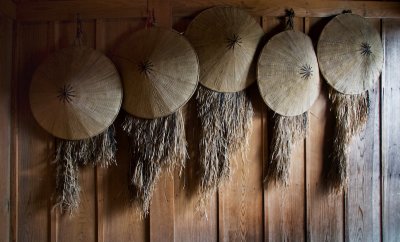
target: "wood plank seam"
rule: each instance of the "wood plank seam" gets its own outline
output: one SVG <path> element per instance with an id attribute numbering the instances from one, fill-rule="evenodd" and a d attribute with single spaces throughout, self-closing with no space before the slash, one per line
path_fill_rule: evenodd
<path id="1" fill-rule="evenodd" d="M 0 0 L 0 13 L 2 13 L 9 18 L 13 19 L 14 21 L 16 18 L 16 12 L 17 12 L 16 8 L 17 8 L 15 3 L 11 0 Z"/>
<path id="2" fill-rule="evenodd" d="M 20 30 L 20 26 L 18 23 L 14 23 L 13 32 L 13 55 L 12 86 L 12 105 L 11 109 L 12 113 L 12 130 L 11 145 L 12 149 L 11 156 L 11 183 L 10 181 L 11 189 L 10 187 L 11 195 L 11 218 L 10 229 L 11 241 L 16 242 L 18 241 L 18 205 L 19 201 L 18 196 L 18 162 L 19 158 L 18 153 L 19 146 L 18 137 L 18 104 L 18 77 L 19 50 L 19 43 L 18 38 Z"/>
<path id="3" fill-rule="evenodd" d="M 384 210 L 385 180 L 385 175 L 384 171 L 386 170 L 385 163 L 386 165 L 385 145 L 386 147 L 386 130 L 385 119 L 381 118 L 386 115 L 385 108 L 385 103 L 384 96 L 386 75 L 386 65 L 385 63 L 381 74 L 380 95 L 380 175 L 381 179 L 380 186 L 381 197 L 380 199 L 381 209 L 380 207 L 381 213 L 380 215 L 381 219 L 381 236 L 380 238 L 383 242 L 385 238 L 384 235 Z M 385 20 L 381 19 L 381 31 L 383 42 L 382 40 L 384 55 L 386 57 L 386 29 Z M 386 63 L 386 58 L 385 60 Z"/>

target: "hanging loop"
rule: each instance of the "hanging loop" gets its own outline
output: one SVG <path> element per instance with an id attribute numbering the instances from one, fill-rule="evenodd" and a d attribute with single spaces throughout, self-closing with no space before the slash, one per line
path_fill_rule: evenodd
<path id="1" fill-rule="evenodd" d="M 292 8 L 288 10 L 286 10 L 286 15 L 287 19 L 286 24 L 286 29 L 289 30 L 293 30 L 294 28 L 294 20 L 295 14 L 293 9 Z"/>
<path id="2" fill-rule="evenodd" d="M 149 28 L 156 26 L 156 22 L 154 12 L 154 8 L 151 10 L 148 9 L 147 12 L 146 22 L 145 25 L 146 29 Z"/>
<path id="3" fill-rule="evenodd" d="M 75 45 L 80 46 L 84 45 L 83 44 L 83 33 L 82 20 L 79 13 L 77 13 L 76 20 L 76 32 L 75 41 Z"/>

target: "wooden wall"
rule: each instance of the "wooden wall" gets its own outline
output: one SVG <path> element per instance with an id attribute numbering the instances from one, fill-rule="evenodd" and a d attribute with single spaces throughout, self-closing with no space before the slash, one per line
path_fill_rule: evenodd
<path id="1" fill-rule="evenodd" d="M 51 162 L 51 153 L 53 149 L 53 138 L 40 128 L 33 118 L 29 107 L 28 92 L 31 78 L 35 69 L 48 54 L 73 42 L 75 27 L 72 14 L 69 20 L 63 20 L 43 5 L 41 9 L 49 15 L 31 12 L 40 8 L 40 3 L 21 2 L 17 7 L 17 20 L 14 31 L 14 68 L 12 91 L 10 86 L 11 54 L 11 21 L 0 19 L 0 64 L 8 62 L 8 66 L 0 65 L 0 152 L 0 241 L 198 241 L 400 241 L 400 165 L 398 161 L 400 153 L 400 20 L 389 17 L 399 11 L 399 7 L 382 12 L 381 5 L 367 11 L 357 11 L 370 17 L 370 21 L 382 35 L 385 52 L 385 63 L 382 77 L 371 92 L 371 112 L 366 130 L 352 143 L 348 190 L 341 194 L 329 194 L 324 187 L 324 177 L 332 137 L 333 119 L 328 107 L 326 85 L 310 112 L 310 134 L 293 154 L 290 176 L 290 183 L 287 188 L 265 187 L 262 182 L 264 164 L 267 157 L 271 128 L 269 122 L 271 116 L 254 85 L 249 89 L 255 110 L 254 123 L 247 160 L 243 162 L 240 156 L 233 159 L 234 172 L 230 181 L 212 197 L 207 209 L 207 218 L 202 217 L 196 210 L 197 194 L 192 192 L 196 184 L 197 143 L 199 130 L 194 101 L 185 106 L 186 128 L 191 157 L 183 177 L 165 175 L 160 179 L 148 219 L 141 221 L 136 215 L 133 208 L 128 206 L 127 186 L 128 152 L 127 139 L 118 127 L 118 166 L 107 169 L 97 168 L 87 168 L 79 175 L 83 190 L 80 211 L 74 216 L 61 216 L 51 206 L 51 197 L 54 190 L 54 167 Z M 114 48 L 130 33 L 144 26 L 143 14 L 136 17 L 124 16 L 119 18 L 110 10 L 109 18 L 95 8 L 90 13 L 83 0 L 81 6 L 86 44 L 103 51 L 111 57 Z M 199 2 L 194 11 L 183 12 L 186 6 L 183 0 L 179 5 L 167 0 L 149 0 L 149 8 L 154 9 L 156 20 L 160 26 L 171 27 L 183 32 L 195 13 L 206 7 Z M 310 9 L 296 8 L 301 14 L 295 20 L 295 28 L 309 34 L 315 43 L 323 27 L 330 20 L 322 1 L 317 1 Z M 282 8 L 269 11 L 249 8 L 266 32 L 267 39 L 283 29 L 279 16 Z M 67 11 L 72 11 L 66 1 L 62 1 Z M 10 113 L 11 93 L 15 100 Z M 205 1 L 211 6 L 222 2 Z M 121 121 L 121 116 L 115 123 L 119 128 Z M 336 6 L 327 2 L 326 6 L 332 8 Z M 145 12 L 145 2 L 142 9 L 135 12 Z"/>
<path id="2" fill-rule="evenodd" d="M 0 11 L 0 235 L 0 239 L 9 237 L 10 225 L 10 167 L 11 161 L 10 157 L 11 145 L 11 110 L 12 94 L 11 84 L 12 62 L 12 54 L 13 20 Z"/>

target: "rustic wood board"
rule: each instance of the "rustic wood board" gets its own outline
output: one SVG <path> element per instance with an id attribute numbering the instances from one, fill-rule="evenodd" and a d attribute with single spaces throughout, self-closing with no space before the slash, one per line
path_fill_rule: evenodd
<path id="1" fill-rule="evenodd" d="M 252 102 L 254 110 L 253 125 L 251 136 L 249 138 L 249 148 L 246 154 L 242 154 L 239 152 L 231 158 L 231 177 L 219 190 L 218 197 L 219 241 L 261 241 L 263 234 L 262 214 L 263 208 L 263 204 L 262 195 L 263 191 L 262 180 L 262 140 L 260 135 L 262 131 L 262 101 L 254 85 L 247 90 L 252 98 Z"/>
<path id="2" fill-rule="evenodd" d="M 128 139 L 121 126 L 124 116 L 123 111 L 118 117 L 115 123 L 118 144 L 117 157 L 117 166 L 106 169 L 99 169 L 97 174 L 101 174 L 98 178 L 98 193 L 103 193 L 103 203 L 101 207 L 99 206 L 98 214 L 102 214 L 102 224 L 99 224 L 100 231 L 99 240 L 104 242 L 111 241 L 149 241 L 149 219 L 140 220 L 135 207 L 129 205 L 130 196 L 128 188 L 128 184 L 129 178 L 128 173 L 130 160 Z M 97 36 L 105 38 L 97 41 L 102 44 L 98 48 L 104 48 L 107 54 L 111 59 L 113 51 L 122 40 L 128 35 L 139 28 L 145 22 L 141 19 L 117 19 L 113 20 L 104 20 L 103 27 L 104 34 L 99 34 L 99 29 L 97 29 Z"/>
<path id="3" fill-rule="evenodd" d="M 12 53 L 13 45 L 12 41 L 13 33 L 13 24 L 12 20 L 4 16 L 0 12 L 0 195 L 0 234 L 5 238 L 10 238 L 10 180 L 10 160 L 11 138 L 11 101 L 12 96 L 11 85 L 12 59 Z"/>
<path id="4" fill-rule="evenodd" d="M 304 182 L 305 172 L 305 156 L 304 141 L 300 141 L 296 146 L 292 154 L 291 162 L 289 171 L 290 173 L 288 187 L 283 187 L 275 183 L 265 184 L 265 197 L 264 201 L 265 211 L 264 217 L 265 221 L 265 241 L 303 241 L 305 238 L 304 230 L 305 232 L 305 186 Z M 263 17 L 263 27 L 267 34 L 269 40 L 273 35 L 285 30 L 285 25 L 281 19 L 270 17 Z M 266 112 L 267 108 L 264 104 L 265 113 L 265 119 L 269 119 L 265 127 L 266 131 L 263 133 L 265 146 L 264 161 L 264 168 L 269 158 L 269 145 L 273 127 L 268 122 L 272 121 L 272 117 L 273 113 L 270 111 Z M 303 18 L 294 18 L 294 28 L 299 31 L 303 31 L 304 27 Z"/>
<path id="5" fill-rule="evenodd" d="M 194 15 L 207 8 L 217 5 L 230 5 L 244 8 L 253 14 L 259 16 L 271 16 L 269 17 L 283 16 L 287 8 L 293 8 L 299 17 L 328 17 L 340 13 L 345 9 L 352 9 L 353 13 L 368 17 L 380 18 L 400 18 L 399 10 L 400 8 L 400 3 L 396 2 L 362 1 L 332 1 L 310 0 L 272 0 L 266 1 L 250 0 L 246 1 L 238 0 L 203 0 L 199 1 L 173 0 L 171 2 L 174 16 L 189 16 Z M 75 0 L 71 1 L 26 1 L 19 3 L 16 13 L 16 18 L 22 21 L 64 20 L 69 19 L 78 12 L 85 16 L 85 18 L 137 18 L 146 16 L 146 0 L 140 0 L 135 1 L 125 0 L 116 1 L 98 0 L 86 1 Z"/>
<path id="6" fill-rule="evenodd" d="M 321 79 L 324 84 L 322 91 L 319 97 L 310 110 L 310 133 L 306 140 L 306 195 L 307 204 L 306 229 L 306 235 L 307 241 L 341 241 L 344 239 L 343 194 L 330 194 L 326 185 L 326 172 L 329 162 L 329 153 L 331 149 L 333 135 L 334 119 L 329 107 L 327 87 L 325 80 Z M 319 34 L 329 19 L 313 18 L 309 18 L 309 34 L 314 42 L 314 46 L 316 46 Z"/>
<path id="7" fill-rule="evenodd" d="M 382 179 L 383 191 L 382 204 L 383 218 L 382 223 L 383 231 L 383 241 L 400 241 L 399 225 L 400 223 L 400 165 L 399 158 L 400 126 L 398 120 L 400 120 L 400 68 L 399 70 L 400 57 L 399 53 L 400 47 L 400 21 L 396 20 L 383 20 L 383 34 L 385 42 L 384 50 L 385 52 L 385 64 L 384 68 L 381 94 L 382 96 L 382 149 L 381 153 L 382 157 Z"/>
<path id="8" fill-rule="evenodd" d="M 67 214 L 63 215 L 57 214 L 56 224 L 51 224 L 52 227 L 57 225 L 56 238 L 57 241 L 96 241 L 96 189 L 95 169 L 91 166 L 86 167 L 80 167 L 79 172 L 79 181 L 81 188 L 81 202 L 78 210 L 70 216 Z M 60 49 L 73 45 L 76 35 L 76 22 L 72 22 L 61 22 L 55 25 L 54 38 L 55 48 Z M 84 45 L 90 47 L 94 48 L 95 38 L 95 22 L 91 20 L 82 23 L 82 29 L 84 36 Z"/>
<path id="9" fill-rule="evenodd" d="M 12 165 L 15 172 L 13 190 L 15 205 L 13 215 L 16 216 L 13 227 L 16 232 L 13 240 L 26 241 L 47 241 L 50 231 L 48 220 L 49 215 L 50 199 L 54 186 L 54 174 L 52 169 L 49 164 L 51 160 L 52 142 L 52 137 L 39 127 L 32 115 L 30 109 L 28 94 L 31 78 L 34 71 L 38 64 L 48 55 L 47 36 L 47 24 L 22 24 L 17 26 L 18 47 L 17 52 L 17 56 L 18 60 L 16 70 L 18 84 L 13 87 L 16 88 L 17 98 L 16 106 L 17 112 L 14 122 L 17 122 L 12 135 L 16 135 L 14 147 L 16 153 L 13 158 Z"/>
<path id="10" fill-rule="evenodd" d="M 175 185 L 174 189 L 175 197 L 174 205 L 175 209 L 175 241 L 189 241 L 200 242 L 205 240 L 210 242 L 218 240 L 218 210 L 217 196 L 213 195 L 205 208 L 199 208 L 199 202 L 201 198 L 199 191 L 199 184 L 200 180 L 199 173 L 199 148 L 198 146 L 200 138 L 199 133 L 200 122 L 197 116 L 196 102 L 193 97 L 183 108 L 183 113 L 185 121 L 186 139 L 187 137 L 189 159 L 188 159 L 184 170 L 180 177 L 177 171 L 175 175 Z M 190 22 L 192 18 L 174 18 L 173 25 L 178 32 L 183 33 Z"/>
<path id="11" fill-rule="evenodd" d="M 370 112 L 368 122 L 364 131 L 354 138 L 351 145 L 349 155 L 348 180 L 348 188 L 345 194 L 345 237 L 346 241 L 379 241 L 381 232 L 380 229 L 380 222 L 381 218 L 379 206 L 381 198 L 380 193 L 380 121 L 379 117 L 380 109 L 380 82 L 378 81 L 373 89 L 369 91 L 370 103 Z M 380 19 L 373 19 L 369 21 L 376 27 L 378 32 L 380 32 Z"/>

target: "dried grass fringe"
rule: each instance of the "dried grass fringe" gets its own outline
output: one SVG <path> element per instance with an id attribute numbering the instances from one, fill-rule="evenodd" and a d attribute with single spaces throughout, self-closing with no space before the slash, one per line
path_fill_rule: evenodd
<path id="1" fill-rule="evenodd" d="M 347 183 L 347 168 L 349 160 L 348 155 L 348 149 L 353 136 L 359 133 L 365 126 L 367 122 L 370 108 L 369 97 L 368 91 L 358 95 L 347 95 L 339 93 L 332 88 L 329 89 L 329 97 L 331 104 L 331 108 L 335 116 L 335 135 L 333 145 L 333 150 L 331 156 L 331 161 L 330 168 L 328 172 L 328 182 L 332 189 L 337 192 L 341 191 L 343 187 L 345 187 Z"/>
<path id="2" fill-rule="evenodd" d="M 184 167 L 188 154 L 184 126 L 184 122 L 181 110 L 178 111 L 166 117 L 151 119 L 139 119 L 127 114 L 122 127 L 129 137 L 131 158 L 130 177 L 130 187 L 133 197 L 132 201 L 136 203 L 141 207 L 138 211 L 141 218 L 147 216 L 155 186 L 163 167 L 171 172 L 177 167 L 181 172 Z"/>
<path id="3" fill-rule="evenodd" d="M 89 165 L 105 167 L 116 163 L 115 155 L 116 149 L 115 130 L 113 126 L 110 126 L 107 130 L 100 134 L 91 138 L 82 140 L 70 140 L 56 139 L 56 147 L 55 162 L 57 167 L 56 170 L 56 207 L 60 207 L 62 213 L 69 211 L 71 213 L 79 207 L 80 199 L 80 188 L 78 178 L 79 166 Z"/>
<path id="4" fill-rule="evenodd" d="M 271 153 L 266 170 L 265 182 L 269 183 L 273 181 L 279 184 L 286 186 L 288 183 L 291 154 L 298 142 L 305 139 L 308 133 L 308 112 L 306 112 L 297 116 L 284 116 L 277 114 L 273 117 L 273 122 L 274 122 L 272 138 L 270 149 Z"/>
<path id="5" fill-rule="evenodd" d="M 253 109 L 250 101 L 245 91 L 230 93 L 222 93 L 216 92 L 199 85 L 196 98 L 197 102 L 198 116 L 201 123 L 200 156 L 201 171 L 200 193 L 204 195 L 210 194 L 217 189 L 222 182 L 230 177 L 230 163 L 229 158 L 239 150 L 244 154 L 248 145 L 248 140 L 249 132 L 252 126 Z"/>

